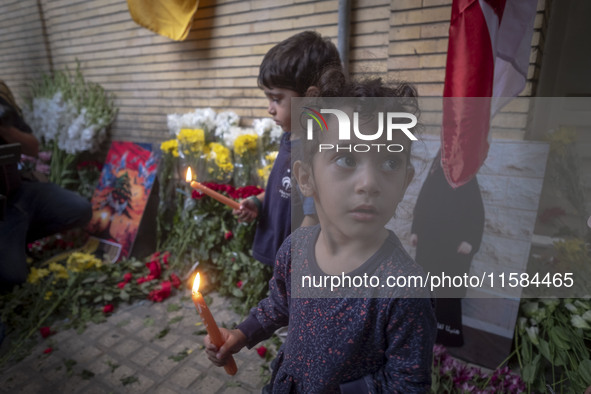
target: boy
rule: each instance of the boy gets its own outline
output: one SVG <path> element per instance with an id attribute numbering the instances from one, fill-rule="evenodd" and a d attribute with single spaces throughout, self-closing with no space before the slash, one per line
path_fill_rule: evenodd
<path id="1" fill-rule="evenodd" d="M 414 174 L 410 159 L 411 140 L 400 132 L 393 134 L 389 141 L 381 137 L 376 142 L 382 146 L 380 151 L 363 152 L 367 141 L 354 137 L 346 141 L 339 140 L 339 126 L 334 117 L 328 117 L 327 129 L 315 133 L 311 142 L 303 138 L 302 160 L 294 163 L 294 172 L 304 195 L 313 196 L 320 226 L 298 228 L 288 237 L 278 253 L 273 276 L 270 282 L 270 295 L 251 310 L 249 317 L 234 330 L 221 329 L 226 341 L 220 350 L 205 339 L 206 351 L 210 360 L 220 367 L 230 354 L 238 352 L 244 346 L 251 348 L 271 335 L 278 328 L 289 324 L 288 336 L 272 365 L 273 373 L 267 391 L 309 393 L 425 392 L 429 391 L 433 348 L 436 326 L 430 294 L 419 286 L 388 289 L 386 278 L 416 278 L 424 276 L 420 268 L 405 251 L 397 237 L 384 227 L 392 216 Z M 340 93 L 343 97 L 401 97 L 405 99 L 414 93 L 406 84 L 394 89 L 382 85 L 380 79 L 343 87 Z M 306 275 L 318 278 L 364 277 L 368 274 L 383 284 L 350 287 L 344 286 L 333 294 L 331 289 L 306 288 L 303 279 Z M 388 105 L 380 107 L 379 103 L 370 117 L 357 119 L 363 134 L 370 135 L 378 128 L 378 117 L 387 111 L 398 112 Z M 348 104 L 343 107 L 351 120 L 357 108 Z M 321 143 L 323 147 L 340 148 L 320 150 Z"/>
<path id="2" fill-rule="evenodd" d="M 311 31 L 304 31 L 288 38 L 269 50 L 261 63 L 258 79 L 258 85 L 264 92 L 269 102 L 268 111 L 275 121 L 285 132 L 281 139 L 279 151 L 268 180 L 265 192 L 241 201 L 241 209 L 234 211 L 240 221 L 251 221 L 258 217 L 259 221 L 257 225 L 253 246 L 253 257 L 265 264 L 273 267 L 277 251 L 284 240 L 291 232 L 291 218 L 294 217 L 294 227 L 299 227 L 302 216 L 306 215 L 301 225 L 313 224 L 311 217 L 314 213 L 310 200 L 304 202 L 304 208 L 299 204 L 294 204 L 294 212 L 292 212 L 292 191 L 291 154 L 297 150 L 296 140 L 291 133 L 291 98 L 305 96 L 315 89 L 322 71 L 327 68 L 341 68 L 341 63 L 337 48 L 332 42 Z"/>

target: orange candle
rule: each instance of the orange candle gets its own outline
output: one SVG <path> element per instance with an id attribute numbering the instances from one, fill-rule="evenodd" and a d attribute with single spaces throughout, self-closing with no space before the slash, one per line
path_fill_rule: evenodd
<path id="1" fill-rule="evenodd" d="M 193 189 L 198 190 L 207 195 L 228 206 L 232 208 L 237 210 L 240 208 L 240 204 L 236 201 L 221 194 L 215 191 L 192 179 L 191 167 L 188 167 L 186 175 L 186 181 L 191 183 L 189 184 Z"/>
<path id="2" fill-rule="evenodd" d="M 219 349 L 225 342 L 213 317 L 203 297 L 199 291 L 200 277 L 198 272 L 194 281 L 192 292 L 192 299 L 202 319 L 212 343 Z M 237 371 L 237 367 L 233 356 L 230 356 L 224 368 L 229 375 L 235 375 Z"/>

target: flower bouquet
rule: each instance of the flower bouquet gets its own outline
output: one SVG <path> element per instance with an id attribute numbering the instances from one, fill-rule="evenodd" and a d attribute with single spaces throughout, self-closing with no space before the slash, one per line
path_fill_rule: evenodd
<path id="1" fill-rule="evenodd" d="M 107 94 L 100 85 L 85 80 L 78 64 L 75 73 L 71 74 L 68 70 L 55 72 L 52 76 L 44 75 L 40 82 L 32 85 L 30 102 L 22 109 L 25 119 L 41 142 L 50 149 L 52 153 L 49 180 L 62 186 L 73 188 L 78 184 L 78 177 L 73 166 L 79 154 L 83 152 L 97 152 L 106 138 L 106 130 L 113 121 L 117 112 L 112 95 Z"/>
<path id="2" fill-rule="evenodd" d="M 527 299 L 522 301 L 515 336 L 516 350 L 522 372 L 522 376 L 527 385 L 528 391 L 543 392 L 549 387 L 555 392 L 565 392 L 582 393 L 591 383 L 591 359 L 590 355 L 591 341 L 591 299 L 553 299 Z"/>
<path id="3" fill-rule="evenodd" d="M 216 112 L 209 108 L 196 110 L 187 114 L 168 114 L 167 123 L 170 132 L 175 138 L 161 143 L 162 158 L 159 177 L 161 202 L 158 213 L 158 247 L 175 252 L 171 264 L 181 271 L 189 269 L 197 260 L 200 270 L 208 271 L 209 283 L 222 294 L 236 296 L 237 308 L 244 313 L 265 295 L 271 270 L 254 260 L 251 254 L 251 248 L 254 235 L 254 224 L 237 223 L 236 218 L 226 206 L 188 187 L 184 177 L 187 164 L 197 173 L 198 182 L 237 201 L 261 193 L 259 174 L 263 178 L 268 177 L 282 132 L 270 119 L 255 121 L 252 129 L 238 126 L 239 116 L 232 112 Z"/>

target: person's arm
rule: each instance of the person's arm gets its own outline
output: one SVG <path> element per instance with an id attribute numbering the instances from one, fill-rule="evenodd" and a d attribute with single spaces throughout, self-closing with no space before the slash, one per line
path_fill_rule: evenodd
<path id="1" fill-rule="evenodd" d="M 384 366 L 374 373 L 353 381 L 340 384 L 341 393 L 388 392 L 417 393 L 424 393 L 429 392 L 431 381 L 432 355 L 436 332 L 436 322 L 432 306 L 431 300 L 427 298 L 402 298 L 394 301 L 388 326 L 387 348 L 384 355 L 386 359 Z"/>
<path id="2" fill-rule="evenodd" d="M 290 277 L 288 276 L 291 264 L 291 240 L 289 236 L 283 243 L 278 251 L 272 278 L 269 280 L 269 296 L 258 303 L 257 307 L 251 309 L 249 317 L 236 327 L 243 332 L 248 339 L 247 346 L 250 349 L 258 343 L 270 337 L 279 328 L 287 325 L 289 321 Z"/>
<path id="3" fill-rule="evenodd" d="M 252 308 L 248 317 L 233 330 L 219 328 L 226 342 L 219 349 L 210 342 L 209 335 L 204 340 L 208 357 L 216 366 L 224 366 L 230 355 L 236 353 L 246 346 L 250 349 L 258 343 L 269 338 L 279 328 L 287 325 L 289 320 L 288 311 L 288 301 L 290 296 L 287 282 L 288 280 L 287 274 L 291 253 L 291 244 L 288 237 L 278 252 L 273 276 L 269 282 L 269 296 L 259 302 L 258 306 Z"/>
<path id="4" fill-rule="evenodd" d="M 33 134 L 24 132 L 20 130 L 13 126 L 5 125 L 0 125 L 0 136 L 7 144 L 14 143 L 21 143 L 21 152 L 26 155 L 34 157 L 37 157 L 39 150 L 39 143 L 37 139 Z"/>

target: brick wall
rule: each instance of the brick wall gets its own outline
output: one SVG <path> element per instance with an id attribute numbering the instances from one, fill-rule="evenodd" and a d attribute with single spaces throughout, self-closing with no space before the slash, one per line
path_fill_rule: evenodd
<path id="1" fill-rule="evenodd" d="M 85 76 L 115 94 L 120 112 L 112 128 L 112 138 L 152 143 L 166 138 L 166 114 L 187 112 L 199 107 L 211 107 L 217 110 L 232 110 L 240 115 L 246 126 L 254 119 L 267 116 L 265 99 L 256 85 L 259 64 L 267 50 L 279 41 L 302 30 L 313 29 L 337 42 L 338 0 L 312 1 L 285 0 L 277 1 L 201 0 L 189 37 L 184 42 L 176 42 L 140 27 L 132 21 L 126 2 L 119 0 L 22 0 L 8 0 L 0 4 L 0 56 L 0 76 L 12 88 L 20 103 L 26 95 L 28 83 L 48 70 L 73 69 L 78 58 Z M 421 96 L 441 96 L 443 85 L 451 0 L 352 0 L 351 11 L 350 69 L 353 76 L 377 76 L 416 83 Z M 540 64 L 540 36 L 544 28 L 544 0 L 540 0 L 532 51 L 528 86 L 523 94 L 529 96 Z M 519 139 L 524 135 L 517 128 L 505 125 L 493 131 L 495 137 Z M 515 111 L 520 119 L 524 116 L 524 108 Z"/>

